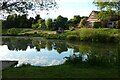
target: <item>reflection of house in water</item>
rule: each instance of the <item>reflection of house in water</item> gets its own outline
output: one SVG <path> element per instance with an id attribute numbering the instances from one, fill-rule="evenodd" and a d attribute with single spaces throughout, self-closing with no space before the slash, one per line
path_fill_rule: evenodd
<path id="1" fill-rule="evenodd" d="M 120 16 L 116 15 L 112 15 L 114 16 L 110 16 L 107 20 L 103 21 L 103 27 L 107 27 L 111 28 L 115 27 L 115 22 L 118 20 L 120 20 Z M 95 22 L 101 22 L 101 20 L 96 16 L 101 12 L 99 11 L 92 11 L 89 16 L 87 20 L 87 24 L 91 27 L 92 27 L 92 23 Z"/>

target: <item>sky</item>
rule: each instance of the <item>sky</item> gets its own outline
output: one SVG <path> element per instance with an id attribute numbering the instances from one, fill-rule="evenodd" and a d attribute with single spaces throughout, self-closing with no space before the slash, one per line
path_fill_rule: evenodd
<path id="1" fill-rule="evenodd" d="M 94 0 L 56 0 L 58 5 L 58 9 L 54 10 L 55 11 L 51 10 L 48 12 L 44 11 L 36 12 L 39 13 L 42 18 L 44 19 L 53 18 L 53 19 L 60 15 L 64 17 L 68 17 L 66 18 L 70 19 L 74 17 L 74 15 L 86 16 L 90 16 L 88 15 L 90 14 L 92 10 L 98 10 L 96 6 L 92 3 Z M 30 17 L 35 17 L 34 12 L 29 11 L 29 17 L 32 16 Z M 50 13 L 47 15 L 45 14 Z M 1 18 L 1 14 L 0 16 Z"/>
<path id="2" fill-rule="evenodd" d="M 58 2 L 58 6 L 59 8 L 54 11 L 49 12 L 49 14 L 47 15 L 45 15 L 45 12 L 43 12 L 41 13 L 41 17 L 46 18 L 50 17 L 51 18 L 55 18 L 59 15 L 63 15 L 61 16 L 66 17 L 70 19 L 71 18 L 75 15 L 85 16 L 89 16 L 89 14 L 90 14 L 92 10 L 98 10 L 98 9 L 93 3 L 92 4 L 93 0 L 59 0 Z"/>

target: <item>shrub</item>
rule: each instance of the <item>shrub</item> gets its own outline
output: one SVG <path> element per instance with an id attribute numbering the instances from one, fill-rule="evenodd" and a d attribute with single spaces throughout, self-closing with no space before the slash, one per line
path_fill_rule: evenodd
<path id="1" fill-rule="evenodd" d="M 40 26 L 37 22 L 36 24 L 32 24 L 32 28 L 35 29 L 39 27 Z"/>
<path id="2" fill-rule="evenodd" d="M 18 34 L 19 30 L 18 32 L 15 28 L 11 28 L 7 30 L 8 35 L 9 34 L 13 34 L 14 35 Z"/>
<path id="3" fill-rule="evenodd" d="M 69 57 L 65 57 L 63 58 L 67 59 L 64 64 L 79 64 L 83 63 L 82 59 L 82 55 L 78 54 L 80 55 L 72 54 L 74 55 L 70 55 Z"/>
<path id="4" fill-rule="evenodd" d="M 27 67 L 32 65 L 29 63 L 21 63 L 23 64 L 19 65 L 19 67 Z"/>
<path id="5" fill-rule="evenodd" d="M 47 34 L 46 33 L 45 38 L 50 39 L 59 39 L 59 35 L 55 34 Z"/>
<path id="6" fill-rule="evenodd" d="M 67 35 L 66 34 L 61 34 L 60 33 L 59 38 L 63 40 L 64 38 L 65 40 Z"/>
<path id="7" fill-rule="evenodd" d="M 79 40 L 79 36 L 75 35 L 68 35 L 67 38 L 67 40 Z"/>
<path id="8" fill-rule="evenodd" d="M 82 27 L 86 25 L 86 18 L 83 18 L 80 22 L 79 27 Z"/>
<path id="9" fill-rule="evenodd" d="M 70 55 L 69 57 L 63 57 L 67 60 L 63 63 L 66 64 L 75 64 L 73 65 L 77 64 L 84 65 L 84 64 L 88 66 L 101 66 L 99 67 L 105 66 L 103 67 L 107 66 L 106 67 L 113 64 L 112 62 L 109 62 L 108 58 L 104 57 L 106 56 L 96 55 L 98 54 L 94 55 L 96 54 L 87 55 L 86 53 L 87 57 L 85 60 L 83 55 L 86 55 L 84 54 L 72 54 L 74 55 Z"/>
<path id="10" fill-rule="evenodd" d="M 83 28 L 85 29 L 81 29 L 80 32 L 80 40 L 85 41 L 98 42 L 117 42 L 118 40 L 118 38 L 115 38 L 119 36 L 114 36 L 113 38 L 114 33 L 115 33 L 118 31 L 114 32 L 113 28 L 112 30 L 110 29 L 111 30 L 105 29 L 91 29 Z"/>
<path id="11" fill-rule="evenodd" d="M 116 28 L 120 29 L 120 20 L 119 20 L 117 21 L 116 22 Z"/>
<path id="12" fill-rule="evenodd" d="M 92 25 L 93 28 L 102 28 L 102 23 L 100 22 L 93 22 Z"/>

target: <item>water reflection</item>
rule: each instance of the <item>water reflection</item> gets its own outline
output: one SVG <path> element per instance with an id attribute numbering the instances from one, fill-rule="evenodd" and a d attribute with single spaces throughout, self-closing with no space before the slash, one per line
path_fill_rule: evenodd
<path id="1" fill-rule="evenodd" d="M 50 51 L 54 49 L 57 50 L 58 53 L 61 53 L 68 50 L 68 49 L 67 45 L 65 41 L 60 41 L 48 40 L 50 41 L 40 38 L 42 39 L 38 38 L 23 38 L 25 37 L 21 38 L 16 38 L 12 37 L 14 38 L 3 38 L 2 46 L 3 45 L 7 45 L 9 50 L 17 50 L 15 51 L 23 50 L 23 51 L 27 50 L 28 45 L 30 48 L 31 49 L 35 48 L 38 52 L 39 51 L 42 49 L 48 48 L 46 49 Z"/>
<path id="2" fill-rule="evenodd" d="M 99 59 L 99 60 L 104 62 L 106 61 L 110 63 L 112 62 L 116 62 L 118 58 L 118 44 L 108 44 L 102 43 L 104 44 L 98 43 L 87 43 L 79 42 L 81 43 L 73 42 L 69 42 L 61 40 L 47 40 L 42 38 L 38 38 L 34 37 L 35 38 L 15 37 L 4 37 L 2 43 L 2 45 L 0 45 L 0 50 L 2 50 L 2 52 L 0 52 L 0 59 L 3 60 L 19 60 L 19 64 L 24 63 L 29 63 L 33 65 L 42 66 L 46 66 L 57 65 L 61 64 L 65 61 L 64 57 L 69 57 L 70 55 L 77 54 L 82 54 L 84 58 L 83 59 L 83 60 L 88 58 L 90 60 L 97 61 L 95 60 L 96 58 Z M 87 55 L 89 56 L 86 56 Z"/>

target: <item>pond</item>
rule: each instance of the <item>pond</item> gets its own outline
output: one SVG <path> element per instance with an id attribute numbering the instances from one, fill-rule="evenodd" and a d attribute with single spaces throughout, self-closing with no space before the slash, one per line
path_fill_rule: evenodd
<path id="1" fill-rule="evenodd" d="M 20 65 L 24 63 L 29 63 L 34 66 L 47 66 L 58 65 L 63 64 L 66 60 L 65 56 L 66 57 L 72 56 L 74 54 L 82 54 L 83 60 L 84 61 L 88 59 L 92 56 L 92 57 L 96 57 L 102 58 L 100 59 L 110 62 L 108 63 L 117 62 L 118 58 L 118 44 L 110 43 L 98 43 L 80 42 L 76 42 L 74 41 L 70 42 L 62 40 L 48 40 L 43 38 L 33 37 L 3 37 L 2 40 L 2 44 L 0 44 L 0 60 L 16 60 L 20 63 L 17 65 Z"/>

